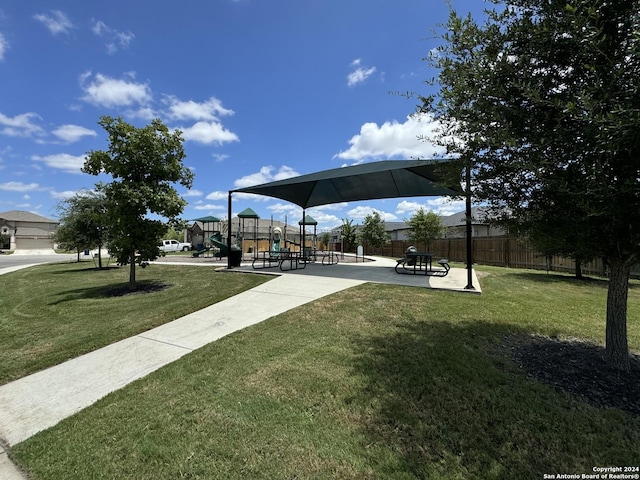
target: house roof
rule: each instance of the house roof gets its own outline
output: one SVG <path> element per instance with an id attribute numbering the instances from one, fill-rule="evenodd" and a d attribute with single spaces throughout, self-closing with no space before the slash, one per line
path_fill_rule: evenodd
<path id="1" fill-rule="evenodd" d="M 483 206 L 475 206 L 477 207 L 472 207 L 471 212 L 472 224 L 483 225 L 490 223 L 491 217 L 489 207 Z M 464 226 L 466 223 L 466 212 L 462 211 L 442 218 L 443 225 L 447 227 L 453 227 Z"/>
<path id="2" fill-rule="evenodd" d="M 58 221 L 47 218 L 43 216 L 32 213 L 32 212 L 16 210 L 10 210 L 12 211 L 0 212 L 0 218 L 13 222 L 17 221 L 24 222 L 51 223 L 59 223 Z"/>

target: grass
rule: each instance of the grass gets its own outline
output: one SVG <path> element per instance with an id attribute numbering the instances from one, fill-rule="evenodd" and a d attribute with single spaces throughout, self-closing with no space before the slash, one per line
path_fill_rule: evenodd
<path id="1" fill-rule="evenodd" d="M 594 466 L 637 465 L 640 448 L 640 419 L 616 409 L 595 409 L 528 377 L 511 360 L 495 352 L 505 335 L 541 334 L 603 341 L 606 281 L 578 282 L 569 277 L 494 268 L 480 268 L 483 296 L 383 285 L 367 284 L 327 297 L 221 339 L 107 397 L 78 414 L 12 448 L 10 454 L 36 479 L 161 479 L 330 478 L 541 479 L 545 473 L 591 473 Z M 634 281 L 629 300 L 629 338 L 632 349 L 640 350 L 640 290 Z"/>
<path id="2" fill-rule="evenodd" d="M 0 299 L 0 385 L 10 381 L 152 328 L 227 298 L 267 280 L 264 276 L 244 275 L 230 275 L 208 269 L 181 266 L 153 265 L 145 269 L 137 268 L 137 278 L 140 288 L 149 292 L 130 295 L 118 295 L 126 291 L 129 269 L 113 267 L 102 270 L 94 269 L 93 261 L 39 266 L 0 276 L 2 295 Z"/>

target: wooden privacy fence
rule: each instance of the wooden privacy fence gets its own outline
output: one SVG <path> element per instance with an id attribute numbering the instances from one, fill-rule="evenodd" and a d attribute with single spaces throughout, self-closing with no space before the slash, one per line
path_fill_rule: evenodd
<path id="1" fill-rule="evenodd" d="M 477 264 L 517 268 L 542 270 L 575 273 L 575 262 L 571 259 L 558 256 L 546 257 L 535 250 L 528 240 L 506 236 L 497 237 L 473 237 L 472 242 L 472 248 L 473 262 Z M 466 262 L 466 239 L 462 238 L 439 239 L 432 243 L 429 249 L 438 256 L 448 259 L 453 262 Z M 365 254 L 387 256 L 400 258 L 412 243 L 406 241 L 394 240 L 384 247 L 378 249 L 365 245 Z M 582 274 L 593 275 L 606 275 L 605 263 L 600 259 L 582 265 Z M 632 276 L 640 276 L 640 267 L 636 266 L 632 270 Z M 425 250 L 424 245 L 417 244 L 418 250 Z"/>

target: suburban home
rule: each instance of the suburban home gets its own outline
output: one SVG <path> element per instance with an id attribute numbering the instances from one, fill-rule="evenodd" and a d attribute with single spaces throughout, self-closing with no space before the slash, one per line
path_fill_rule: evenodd
<path id="1" fill-rule="evenodd" d="M 502 228 L 493 224 L 488 218 L 489 212 L 487 207 L 478 206 L 472 208 L 472 236 L 479 237 L 499 236 L 506 235 L 506 231 Z M 448 216 L 441 216 L 442 222 L 446 228 L 445 238 L 463 238 L 466 234 L 466 212 L 462 211 Z M 407 241 L 410 232 L 410 228 L 406 222 L 385 222 L 385 229 L 391 241 Z M 332 243 L 340 243 L 341 226 L 330 231 Z M 360 226 L 354 225 L 356 232 Z"/>
<path id="2" fill-rule="evenodd" d="M 485 237 L 502 236 L 507 234 L 505 229 L 492 223 L 490 219 L 490 212 L 489 207 L 477 206 L 471 208 L 471 228 L 473 237 Z M 461 238 L 466 236 L 466 212 L 462 211 L 449 216 L 442 217 L 442 221 L 447 229 L 445 236 L 447 238 Z"/>
<path id="3" fill-rule="evenodd" d="M 472 220 L 471 224 L 473 237 L 480 237 L 501 236 L 506 234 L 504 229 L 493 224 L 488 217 L 489 211 L 487 207 L 472 207 Z M 441 216 L 442 223 L 446 227 L 445 238 L 461 238 L 466 236 L 466 212 L 462 211 L 448 216 Z M 406 223 L 402 222 L 386 222 L 385 225 L 386 230 L 389 235 L 391 240 L 407 240 L 410 229 Z"/>
<path id="4" fill-rule="evenodd" d="M 0 245 L 3 248 L 13 250 L 53 250 L 54 247 L 53 236 L 60 222 L 27 211 L 11 210 L 13 211 L 0 212 L 0 233 L 11 236 L 8 244 Z"/>

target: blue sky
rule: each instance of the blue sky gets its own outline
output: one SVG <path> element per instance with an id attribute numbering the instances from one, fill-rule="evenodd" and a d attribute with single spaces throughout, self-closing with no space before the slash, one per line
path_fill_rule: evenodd
<path id="1" fill-rule="evenodd" d="M 432 30 L 447 19 L 448 9 L 446 0 L 187 0 L 183 2 L 114 0 L 102 2 L 6 0 L 0 7 L 0 210 L 26 210 L 56 219 L 58 201 L 84 189 L 91 189 L 99 178 L 79 172 L 88 151 L 108 148 L 106 134 L 97 123 L 101 115 L 121 116 L 127 122 L 141 127 L 156 118 L 184 133 L 187 166 L 196 173 L 192 190 L 178 189 L 188 202 L 182 218 L 191 219 L 207 215 L 226 218 L 228 190 L 322 170 L 383 159 L 429 158 L 439 150 L 429 143 L 416 140 L 418 135 L 427 135 L 434 125 L 409 117 L 417 103 L 389 92 L 431 93 L 426 81 L 436 74 L 422 60 L 437 43 Z M 460 203 L 438 198 L 416 198 L 329 205 L 307 211 L 323 229 L 339 226 L 346 217 L 358 223 L 375 208 L 387 221 L 404 221 L 421 206 L 447 215 L 464 209 Z M 250 207 L 265 219 L 271 218 L 297 224 L 303 214 L 298 207 L 269 197 L 234 195 L 233 214 Z M 451 0 L 457 12 L 479 11 L 486 5 L 478 0 Z"/>

